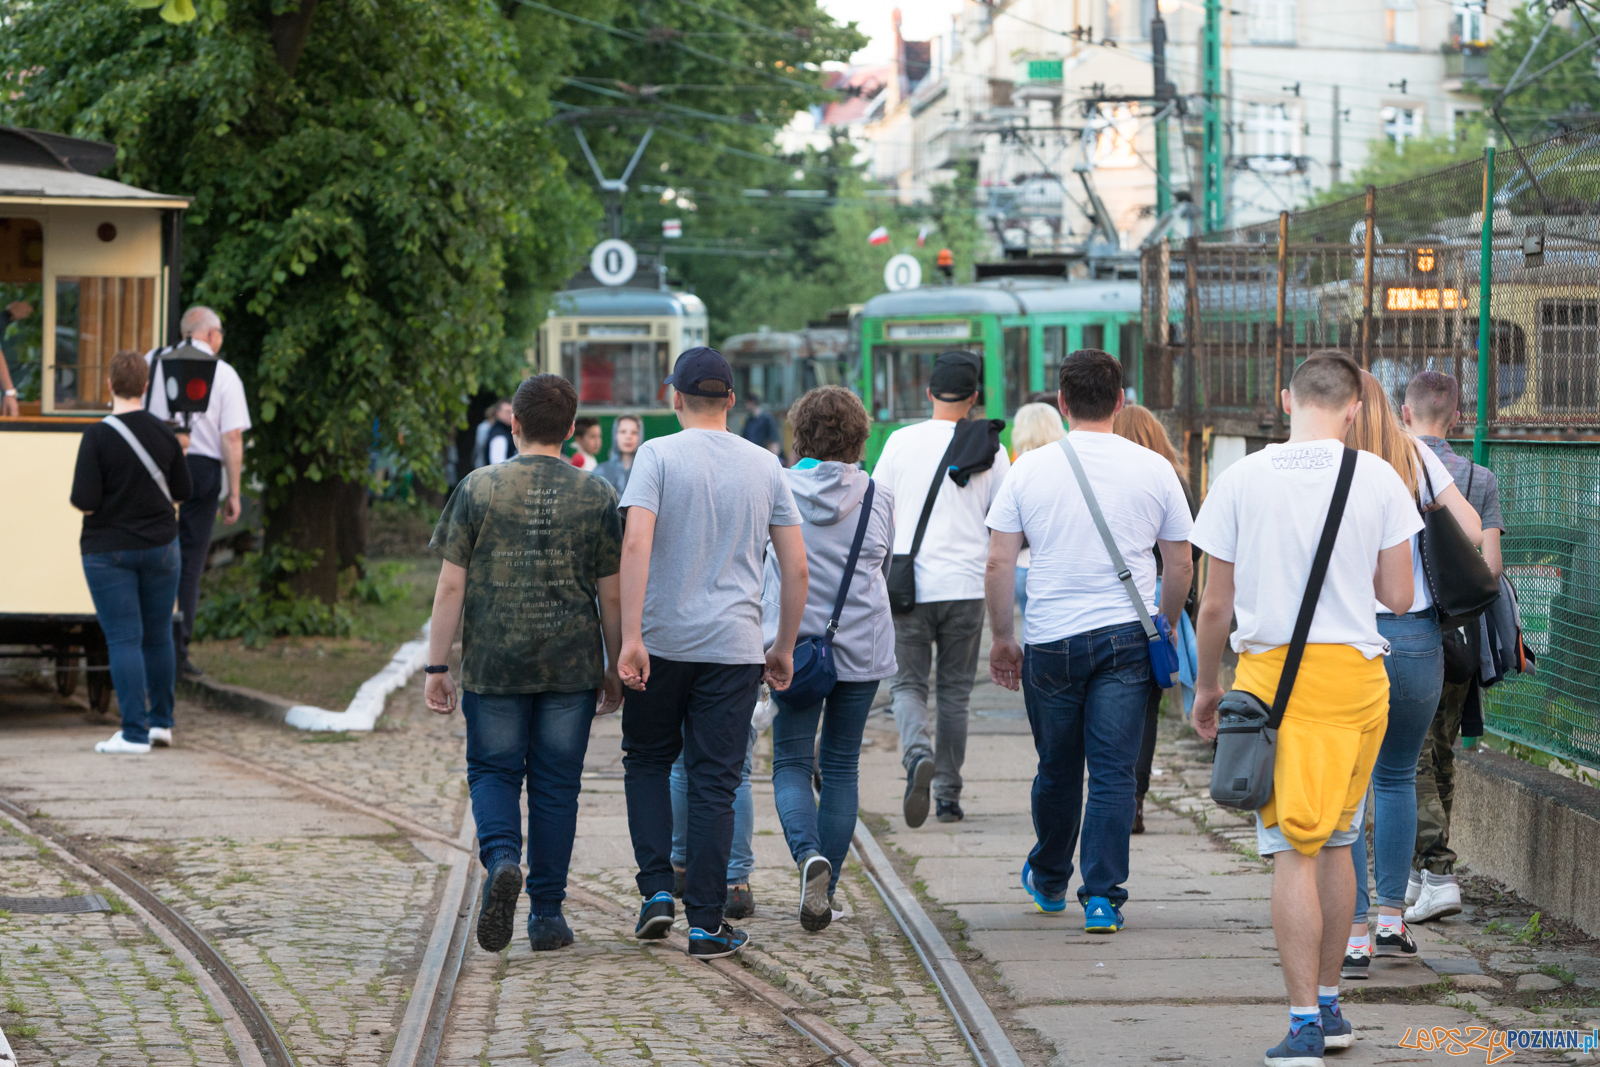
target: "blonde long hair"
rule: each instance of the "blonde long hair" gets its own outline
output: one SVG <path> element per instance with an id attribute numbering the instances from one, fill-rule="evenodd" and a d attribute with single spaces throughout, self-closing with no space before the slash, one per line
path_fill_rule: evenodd
<path id="1" fill-rule="evenodd" d="M 1136 404 L 1127 404 L 1113 417 L 1113 432 L 1160 455 L 1168 461 L 1183 484 L 1187 487 L 1188 477 L 1186 469 L 1160 421 L 1144 406 Z"/>
<path id="2" fill-rule="evenodd" d="M 1373 453 L 1388 462 L 1401 477 L 1413 497 L 1417 496 L 1420 477 L 1416 442 L 1402 426 L 1379 379 L 1367 371 L 1362 371 L 1360 397 L 1362 407 L 1346 437 L 1348 447 Z"/>
<path id="3" fill-rule="evenodd" d="M 1053 443 L 1066 436 L 1059 409 L 1044 403 L 1030 403 L 1020 407 L 1015 414 L 1012 433 L 1012 447 L 1016 455 Z"/>

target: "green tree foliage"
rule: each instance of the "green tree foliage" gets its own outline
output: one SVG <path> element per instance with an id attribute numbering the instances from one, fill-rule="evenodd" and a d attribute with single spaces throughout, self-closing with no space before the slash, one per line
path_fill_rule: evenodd
<path id="1" fill-rule="evenodd" d="M 547 125 L 549 98 L 528 71 L 522 40 L 492 0 L 421 3 L 408 0 L 206 0 L 197 19 L 178 26 L 122 0 L 0 0 L 0 116 L 8 122 L 108 140 L 120 147 L 114 176 L 140 186 L 192 195 L 185 245 L 185 296 L 217 307 L 227 327 L 226 356 L 239 367 L 256 410 L 248 470 L 263 483 L 270 530 L 297 550 L 324 551 L 323 566 L 296 575 L 298 587 L 333 600 L 333 504 L 343 486 L 367 479 L 369 448 L 377 442 L 430 477 L 468 395 L 485 379 L 515 379 L 521 345 L 507 342 L 502 323 L 509 304 L 526 316 L 530 295 L 560 286 L 589 239 L 592 200 L 571 186 Z"/>
<path id="2" fill-rule="evenodd" d="M 1540 33 L 1554 5 L 1537 1 L 1511 7 L 1495 36 L 1489 54 L 1489 84 L 1476 90 L 1487 106 L 1493 104 L 1521 65 L 1524 78 L 1545 71 L 1529 84 L 1510 93 L 1500 108 L 1500 116 L 1519 141 L 1552 134 L 1559 125 L 1593 122 L 1600 116 L 1600 78 L 1596 75 L 1594 47 L 1579 47 L 1596 41 L 1593 14 L 1585 12 L 1580 5 L 1564 5 L 1570 14 L 1551 25 L 1540 40 Z M 1549 71 L 1544 69 L 1576 48 L 1576 53 Z M 1528 56 L 1536 39 L 1539 46 Z M 1571 29 L 1560 24 L 1569 20 Z"/>

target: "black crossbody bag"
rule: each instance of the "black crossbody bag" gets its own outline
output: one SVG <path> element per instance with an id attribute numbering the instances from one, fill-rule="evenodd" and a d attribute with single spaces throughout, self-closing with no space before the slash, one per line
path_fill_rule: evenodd
<path id="1" fill-rule="evenodd" d="M 1496 601 L 1500 594 L 1499 584 L 1480 554 L 1448 509 L 1438 503 L 1427 467 L 1419 461 L 1431 501 L 1430 509 L 1419 508 L 1424 525 L 1419 541 L 1422 568 L 1443 630 L 1452 630 L 1476 619 Z"/>
<path id="2" fill-rule="evenodd" d="M 893 555 L 887 583 L 890 606 L 893 613 L 904 614 L 911 612 L 917 604 L 914 561 L 921 547 L 929 520 L 940 489 L 947 477 L 950 459 L 956 447 L 958 435 L 953 435 L 950 444 L 940 460 L 923 506 L 909 553 Z"/>
<path id="3" fill-rule="evenodd" d="M 1357 458 L 1356 451 L 1347 447 L 1344 451 L 1326 521 L 1314 557 L 1273 703 L 1270 708 L 1255 694 L 1234 688 L 1223 695 L 1218 710 L 1217 744 L 1210 791 L 1212 799 L 1221 806 L 1244 811 L 1257 811 L 1272 798 L 1277 735 L 1296 679 L 1350 489 Z"/>

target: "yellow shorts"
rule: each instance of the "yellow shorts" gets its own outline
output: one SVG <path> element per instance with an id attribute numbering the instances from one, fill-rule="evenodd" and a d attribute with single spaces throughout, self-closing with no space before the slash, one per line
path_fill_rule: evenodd
<path id="1" fill-rule="evenodd" d="M 1387 724 L 1389 682 L 1382 657 L 1369 659 L 1348 645 L 1312 644 L 1307 646 L 1277 739 L 1273 796 L 1259 813 L 1263 825 L 1277 827 L 1297 852 L 1314 856 L 1335 831 L 1348 831 L 1366 791 Z M 1288 648 L 1280 647 L 1265 653 L 1241 655 L 1234 685 L 1272 703 Z"/>

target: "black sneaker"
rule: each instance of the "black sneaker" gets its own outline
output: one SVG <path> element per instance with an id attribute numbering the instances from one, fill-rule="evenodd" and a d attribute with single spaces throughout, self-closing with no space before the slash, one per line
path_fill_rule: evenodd
<path id="1" fill-rule="evenodd" d="M 731 956 L 744 947 L 748 940 L 747 934 L 743 931 L 730 927 L 724 922 L 714 934 L 697 927 L 690 929 L 688 953 L 691 957 L 704 960 L 716 959 Z"/>
<path id="2" fill-rule="evenodd" d="M 1369 976 L 1371 957 L 1370 949 L 1364 947 L 1357 949 L 1352 949 L 1347 945 L 1346 953 L 1344 957 L 1341 969 L 1341 978 L 1349 980 L 1366 980 Z"/>
<path id="3" fill-rule="evenodd" d="M 812 932 L 821 931 L 829 925 L 832 919 L 831 903 L 828 897 L 828 888 L 832 875 L 831 863 L 819 853 L 812 852 L 800 863 L 801 893 L 799 919 L 803 929 Z"/>
<path id="4" fill-rule="evenodd" d="M 741 919 L 748 918 L 754 915 L 755 909 L 752 890 L 748 884 L 741 885 L 728 885 L 724 913 L 725 918 L 732 919 Z"/>
<path id="5" fill-rule="evenodd" d="M 1413 958 L 1418 954 L 1418 949 L 1403 921 L 1398 934 L 1385 934 L 1381 925 L 1375 938 L 1373 955 L 1377 957 L 1386 957 Z"/>
<path id="6" fill-rule="evenodd" d="M 204 670 L 186 658 L 177 667 L 179 676 L 186 679 L 197 679 L 204 676 Z"/>
<path id="7" fill-rule="evenodd" d="M 636 938 L 654 940 L 667 938 L 675 918 L 675 907 L 670 893 L 661 891 L 643 902 L 635 933 Z"/>
<path id="8" fill-rule="evenodd" d="M 527 928 L 531 951 L 551 951 L 572 945 L 574 941 L 573 933 L 561 914 L 551 917 L 530 917 Z"/>
<path id="9" fill-rule="evenodd" d="M 958 822 L 964 820 L 964 812 L 957 801 L 945 801 L 941 800 L 936 802 L 936 818 L 938 822 L 945 823 Z"/>
<path id="10" fill-rule="evenodd" d="M 930 802 L 930 788 L 934 770 L 932 758 L 920 757 L 909 770 L 903 804 L 903 815 L 908 826 L 914 828 L 920 827 L 925 821 L 929 812 Z"/>
<path id="11" fill-rule="evenodd" d="M 500 859 L 493 864 L 484 883 L 477 929 L 477 938 L 481 948 L 489 952 L 500 952 L 508 946 L 513 935 L 515 912 L 523 884 L 523 876 L 519 862 L 509 859 Z"/>

